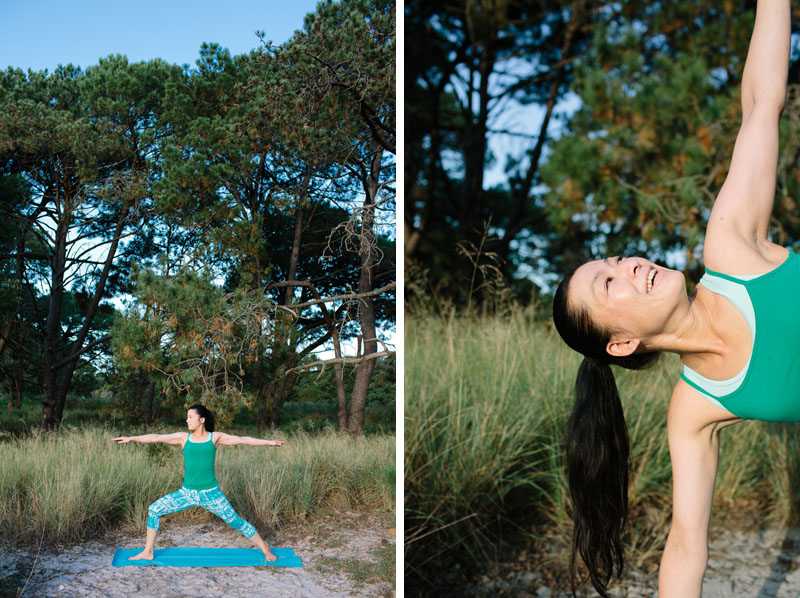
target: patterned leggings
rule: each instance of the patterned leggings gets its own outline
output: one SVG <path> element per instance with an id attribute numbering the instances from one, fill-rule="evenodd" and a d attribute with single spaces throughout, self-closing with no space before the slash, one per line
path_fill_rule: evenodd
<path id="1" fill-rule="evenodd" d="M 227 499 L 218 487 L 206 490 L 193 490 L 182 487 L 180 490 L 165 496 L 150 505 L 148 510 L 147 527 L 154 530 L 158 530 L 160 526 L 160 516 L 181 511 L 194 506 L 200 506 L 210 511 L 224 520 L 227 524 L 241 532 L 245 537 L 250 538 L 256 534 L 255 528 L 236 513 Z"/>

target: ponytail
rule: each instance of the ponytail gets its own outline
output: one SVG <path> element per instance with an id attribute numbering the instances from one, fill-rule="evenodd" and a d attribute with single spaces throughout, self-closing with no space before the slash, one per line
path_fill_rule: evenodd
<path id="1" fill-rule="evenodd" d="M 627 521 L 629 440 L 623 412 L 613 373 L 609 365 L 586 357 L 579 368 L 576 386 L 576 401 L 566 429 L 567 474 L 573 509 L 573 533 L 570 564 L 571 578 L 574 586 L 577 553 L 588 568 L 591 584 L 602 597 L 607 598 L 606 587 L 615 571 L 618 576 L 622 575 L 623 563 L 622 535 Z"/>
<path id="2" fill-rule="evenodd" d="M 611 365 L 617 365 L 629 369 L 642 369 L 653 364 L 658 359 L 659 353 L 644 353 L 613 357 L 605 351 L 612 332 L 595 325 L 585 308 L 568 305 L 567 294 L 573 270 L 562 281 L 555 294 L 553 308 L 554 323 L 563 340 L 573 349 L 584 356 L 576 379 L 576 401 L 565 431 L 567 472 L 574 524 L 570 563 L 570 575 L 574 593 L 576 574 L 576 553 L 588 569 L 591 584 L 602 597 L 609 598 L 606 588 L 613 574 L 621 575 L 624 566 L 622 538 L 627 518 L 629 441 L 622 407 Z"/>
<path id="3" fill-rule="evenodd" d="M 200 418 L 205 418 L 204 426 L 207 432 L 214 432 L 215 428 L 215 419 L 213 413 L 202 404 L 194 404 L 187 409 L 191 410 L 195 410 Z"/>

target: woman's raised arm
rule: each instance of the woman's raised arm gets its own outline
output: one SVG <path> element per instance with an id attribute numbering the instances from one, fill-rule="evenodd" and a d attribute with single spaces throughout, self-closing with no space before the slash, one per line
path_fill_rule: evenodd
<path id="1" fill-rule="evenodd" d="M 187 433 L 181 432 L 170 434 L 151 434 L 135 436 L 124 436 L 111 439 L 119 444 L 123 444 L 131 442 L 148 443 L 156 443 L 158 442 L 175 445 L 181 445 L 185 441 Z"/>
<path id="2" fill-rule="evenodd" d="M 269 440 L 250 437 L 238 436 L 222 433 L 215 433 L 218 445 L 238 445 L 261 446 L 280 446 L 284 444 L 284 441 Z"/>
<path id="3" fill-rule="evenodd" d="M 707 267 L 722 271 L 739 266 L 745 270 L 737 273 L 748 273 L 747 268 L 758 267 L 747 253 L 754 248 L 759 251 L 758 244 L 766 241 L 774 200 L 778 158 L 778 121 L 785 102 L 790 46 L 790 0 L 758 0 L 755 23 L 742 78 L 742 123 L 735 145 L 728 175 L 713 206 L 708 225 L 704 258 Z"/>

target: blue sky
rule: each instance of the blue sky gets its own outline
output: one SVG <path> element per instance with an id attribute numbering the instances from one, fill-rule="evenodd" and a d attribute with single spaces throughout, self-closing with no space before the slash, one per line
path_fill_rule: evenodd
<path id="1" fill-rule="evenodd" d="M 9 66 L 52 72 L 57 65 L 71 63 L 85 68 L 98 63 L 99 58 L 117 53 L 126 55 L 131 63 L 159 57 L 174 64 L 195 64 L 202 42 L 215 42 L 229 49 L 233 55 L 245 53 L 260 43 L 255 34 L 256 29 L 264 31 L 268 39 L 278 44 L 286 41 L 294 31 L 302 27 L 304 15 L 316 9 L 317 0 L 142 0 L 121 2 L 116 0 L 0 0 L 0 69 L 5 70 Z"/>

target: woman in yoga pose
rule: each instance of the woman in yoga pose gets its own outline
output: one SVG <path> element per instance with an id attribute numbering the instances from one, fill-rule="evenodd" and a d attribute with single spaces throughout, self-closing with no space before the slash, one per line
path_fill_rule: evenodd
<path id="1" fill-rule="evenodd" d="M 660 350 L 679 353 L 685 369 L 674 388 L 668 410 L 668 441 L 673 472 L 673 516 L 659 572 L 659 598 L 699 597 L 707 561 L 707 537 L 717 465 L 720 429 L 742 420 L 800 421 L 800 310 L 795 303 L 800 295 L 800 256 L 769 241 L 768 230 L 776 186 L 779 118 L 785 101 L 790 45 L 790 0 L 758 0 L 754 27 L 742 78 L 742 120 L 728 174 L 709 215 L 703 254 L 706 271 L 693 295 L 688 297 L 683 274 L 637 257 L 612 257 L 583 264 L 561 282 L 554 301 L 554 323 L 567 344 L 585 356 L 577 376 L 575 405 L 567 427 L 567 467 L 574 514 L 572 561 L 578 553 L 588 568 L 593 586 L 602 596 L 613 573 L 621 574 L 623 560 L 621 538 L 627 512 L 628 437 L 611 364 L 637 370 L 652 363 Z"/>
<path id="2" fill-rule="evenodd" d="M 214 416 L 204 405 L 193 405 L 188 409 L 186 423 L 189 431 L 163 435 L 157 434 L 113 438 L 119 444 L 134 442 L 150 443 L 157 442 L 182 446 L 185 466 L 183 486 L 177 491 L 159 499 L 148 508 L 146 544 L 144 550 L 128 560 L 143 559 L 151 561 L 154 557 L 154 544 L 161 516 L 184 510 L 193 506 L 200 506 L 214 513 L 253 542 L 264 554 L 267 561 L 275 561 L 277 557 L 271 551 L 254 527 L 237 514 L 219 488 L 214 471 L 214 464 L 217 447 L 226 445 L 281 446 L 284 442 L 231 435 L 214 431 Z"/>

